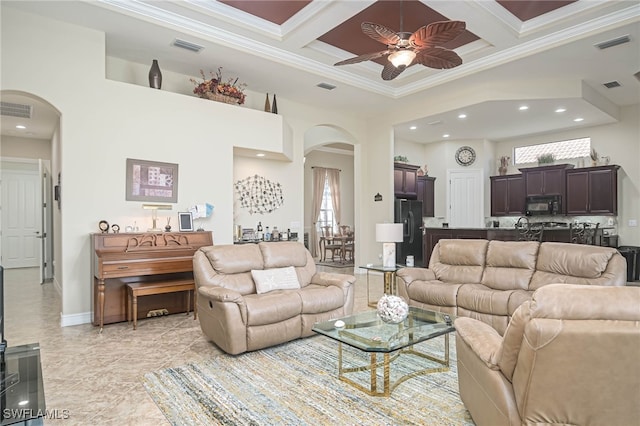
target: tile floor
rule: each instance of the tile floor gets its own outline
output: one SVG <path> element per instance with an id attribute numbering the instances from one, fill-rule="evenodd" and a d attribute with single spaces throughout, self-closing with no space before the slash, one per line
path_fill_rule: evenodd
<path id="1" fill-rule="evenodd" d="M 102 334 L 91 324 L 60 328 L 61 298 L 52 283 L 38 284 L 38 269 L 5 269 L 5 334 L 9 347 L 38 342 L 40 346 L 46 404 L 47 410 L 68 410 L 70 417 L 65 420 L 45 420 L 44 424 L 83 425 L 127 425 L 146 426 L 169 425 L 164 417 L 147 394 L 139 379 L 146 372 L 210 358 L 222 352 L 216 346 L 206 340 L 192 315 L 178 314 L 139 321 L 136 332 L 126 323 L 106 325 Z M 367 310 L 366 275 L 357 275 L 355 311 Z M 371 288 L 382 291 L 382 276 L 371 274 Z M 322 271 L 352 273 L 350 269 L 317 268 Z"/>

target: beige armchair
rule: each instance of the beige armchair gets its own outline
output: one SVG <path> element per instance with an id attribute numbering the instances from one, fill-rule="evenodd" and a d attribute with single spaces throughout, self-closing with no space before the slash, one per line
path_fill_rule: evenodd
<path id="1" fill-rule="evenodd" d="M 532 300 L 524 303 L 515 312 L 503 337 L 487 324 L 470 318 L 460 317 L 455 320 L 459 384 L 461 398 L 477 426 L 522 425 L 638 425 L 640 415 L 640 287 L 609 287 L 559 284 L 551 284 L 541 288 L 534 293 Z"/>

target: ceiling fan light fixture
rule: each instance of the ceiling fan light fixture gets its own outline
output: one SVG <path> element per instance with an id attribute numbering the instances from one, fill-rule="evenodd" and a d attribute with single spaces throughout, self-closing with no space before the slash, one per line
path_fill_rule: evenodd
<path id="1" fill-rule="evenodd" d="M 406 67 L 410 65 L 415 58 L 417 54 L 412 50 L 399 50 L 389 55 L 388 59 L 397 69 L 401 66 Z"/>

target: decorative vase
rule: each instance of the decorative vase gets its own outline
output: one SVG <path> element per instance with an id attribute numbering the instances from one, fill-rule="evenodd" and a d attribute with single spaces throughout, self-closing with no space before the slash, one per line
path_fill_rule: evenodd
<path id="1" fill-rule="evenodd" d="M 508 168 L 504 166 L 499 166 L 499 175 L 503 176 L 507 174 L 507 170 Z"/>
<path id="2" fill-rule="evenodd" d="M 271 112 L 275 114 L 279 113 L 278 112 L 277 105 L 276 95 L 274 93 L 272 107 Z"/>
<path id="3" fill-rule="evenodd" d="M 156 59 L 154 59 L 151 67 L 149 71 L 149 87 L 157 89 L 161 89 L 162 79 L 162 75 L 158 63 Z"/>
<path id="4" fill-rule="evenodd" d="M 267 92 L 265 101 L 264 110 L 266 112 L 271 112 L 271 107 L 269 99 L 269 96 Z"/>
<path id="5" fill-rule="evenodd" d="M 401 298 L 397 296 L 384 294 L 377 303 L 377 313 L 381 320 L 387 323 L 397 324 L 402 322 L 407 318 L 409 310 L 407 303 Z"/>

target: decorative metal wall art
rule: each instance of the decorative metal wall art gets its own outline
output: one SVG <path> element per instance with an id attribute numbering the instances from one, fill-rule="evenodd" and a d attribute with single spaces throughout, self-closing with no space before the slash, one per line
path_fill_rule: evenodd
<path id="1" fill-rule="evenodd" d="M 238 195 L 240 203 L 240 207 L 249 209 L 250 214 L 258 213 L 263 214 L 272 212 L 283 205 L 284 201 L 282 187 L 280 183 L 271 181 L 257 174 L 235 182 L 235 190 Z"/>

